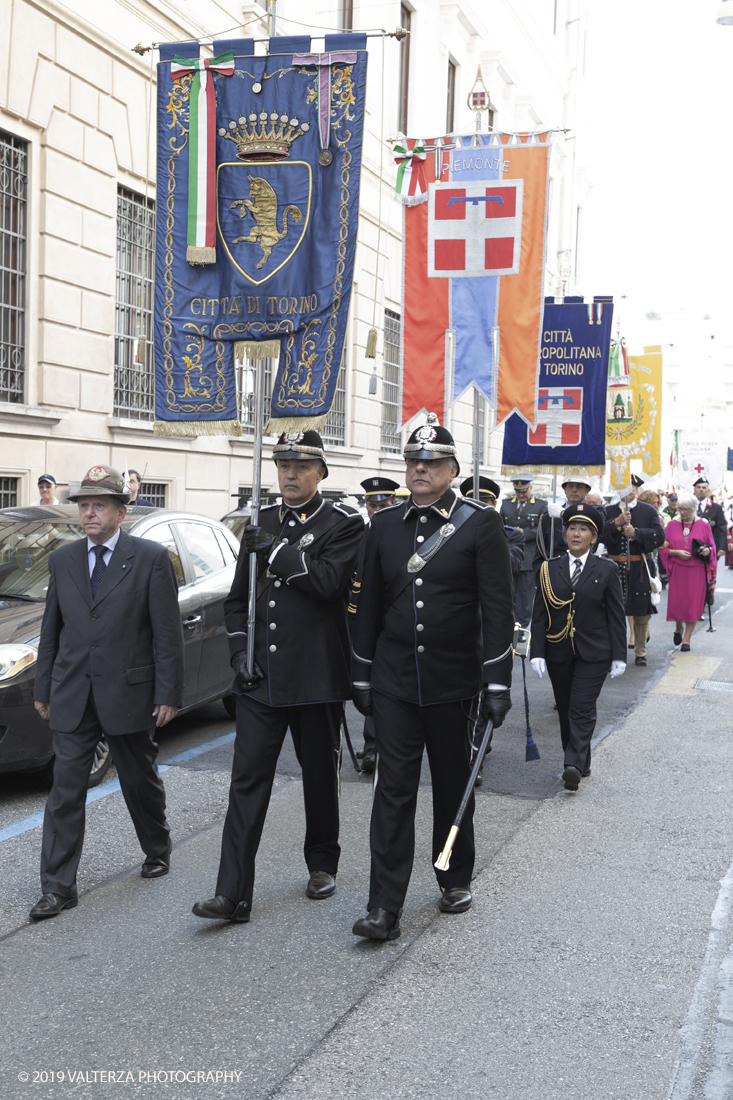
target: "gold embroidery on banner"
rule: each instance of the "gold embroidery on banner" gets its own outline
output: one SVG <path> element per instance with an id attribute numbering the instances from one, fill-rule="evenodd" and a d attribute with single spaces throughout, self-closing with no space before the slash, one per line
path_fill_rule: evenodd
<path id="1" fill-rule="evenodd" d="M 269 258 L 273 247 L 286 238 L 288 226 L 288 215 L 292 214 L 293 222 L 300 223 L 303 218 L 302 212 L 297 206 L 290 204 L 284 209 L 282 222 L 283 226 L 282 232 L 278 232 L 277 222 L 278 204 L 276 192 L 266 180 L 248 175 L 250 186 L 249 198 L 232 202 L 230 208 L 239 207 L 240 218 L 244 218 L 249 210 L 256 224 L 248 236 L 243 236 L 233 239 L 232 244 L 244 242 L 258 242 L 263 252 L 263 257 L 257 265 L 258 271 Z"/>
<path id="2" fill-rule="evenodd" d="M 223 162 L 217 166 L 217 195 L 216 212 L 218 233 L 227 254 L 232 263 L 244 278 L 254 285 L 259 286 L 266 282 L 285 266 L 299 248 L 303 240 L 310 221 L 313 184 L 311 167 L 306 161 L 283 161 L 278 163 L 283 167 L 304 166 L 308 172 L 308 207 L 305 217 L 302 222 L 302 228 L 299 239 L 287 257 L 272 271 L 261 279 L 255 279 L 249 275 L 236 260 L 223 234 L 219 216 L 219 204 L 218 200 L 219 186 L 219 174 L 223 168 L 235 166 L 240 168 L 244 167 L 241 162 Z M 272 160 L 253 160 L 247 162 L 248 166 L 254 167 L 273 164 Z M 249 238 L 239 238 L 239 240 L 248 240 L 254 241 L 258 238 L 252 236 L 257 230 L 253 229 Z M 277 209 L 277 198 L 273 190 L 273 196 L 275 200 L 275 213 Z M 258 270 L 267 258 L 268 253 L 258 266 Z M 270 247 L 270 252 L 277 241 L 273 240 Z M 273 224 L 274 233 L 277 234 L 277 225 Z M 240 200 L 247 206 L 250 200 Z M 270 225 L 268 221 L 267 229 L 269 238 Z M 297 207 L 290 208 L 300 212 Z M 251 189 L 249 198 L 253 198 Z M 262 203 L 257 208 L 262 209 Z M 278 236 L 277 240 L 283 239 Z M 247 177 L 252 180 L 252 176 Z"/>
<path id="3" fill-rule="evenodd" d="M 186 367 L 184 375 L 184 391 L 179 400 L 200 396 L 210 399 L 211 380 L 203 374 L 203 366 L 201 359 L 204 349 L 205 331 L 192 323 L 187 323 L 183 328 L 196 331 L 197 337 L 191 339 L 187 345 L 186 350 L 192 353 L 191 355 L 183 355 L 182 360 Z M 194 387 L 191 381 L 191 375 L 194 371 L 199 373 L 199 385 L 205 388 L 198 389 Z"/>

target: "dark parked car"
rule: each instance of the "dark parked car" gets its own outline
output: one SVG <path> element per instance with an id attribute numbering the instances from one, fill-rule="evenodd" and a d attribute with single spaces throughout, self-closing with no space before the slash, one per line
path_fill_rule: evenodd
<path id="1" fill-rule="evenodd" d="M 49 575 L 48 558 L 51 552 L 65 543 L 83 537 L 76 505 L 66 505 L 0 509 L 0 772 L 37 770 L 50 780 L 53 762 L 49 724 L 41 719 L 34 707 L 34 672 Z M 179 586 L 179 604 L 185 640 L 185 680 L 183 712 L 221 698 L 229 713 L 233 714 L 232 680 L 222 606 L 233 579 L 240 544 L 229 529 L 217 521 L 191 513 L 178 513 L 162 509 L 130 506 L 122 525 L 128 534 L 156 541 L 168 549 Z M 88 785 L 100 783 L 112 760 L 104 739 L 99 744 Z"/>

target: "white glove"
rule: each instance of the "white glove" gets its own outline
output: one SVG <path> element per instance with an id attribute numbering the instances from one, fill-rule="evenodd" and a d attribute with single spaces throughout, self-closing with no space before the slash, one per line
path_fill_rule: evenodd
<path id="1" fill-rule="evenodd" d="M 537 674 L 539 678 L 542 678 L 547 669 L 545 660 L 541 658 L 534 658 L 530 660 L 530 664 L 534 672 Z"/>
<path id="2" fill-rule="evenodd" d="M 548 502 L 547 509 L 548 515 L 552 518 L 557 519 L 561 517 L 563 509 L 562 505 L 558 502 Z"/>
<path id="3" fill-rule="evenodd" d="M 599 542 L 595 551 L 596 556 L 601 557 L 607 555 L 608 552 L 606 546 L 601 542 Z"/>
<path id="4" fill-rule="evenodd" d="M 610 678 L 615 678 L 623 674 L 626 669 L 626 662 L 614 660 L 611 667 Z"/>

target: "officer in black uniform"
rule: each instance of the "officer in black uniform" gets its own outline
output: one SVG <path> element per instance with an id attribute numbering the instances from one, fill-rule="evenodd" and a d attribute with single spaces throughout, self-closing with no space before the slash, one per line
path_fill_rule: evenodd
<path id="1" fill-rule="evenodd" d="M 349 609 L 350 615 L 355 615 L 361 583 L 361 575 L 363 567 L 363 555 L 366 538 L 373 515 L 384 508 L 396 505 L 397 501 L 395 494 L 400 485 L 391 479 L 382 477 L 371 477 L 360 483 L 365 492 L 365 503 L 369 518 L 365 531 L 365 535 L 360 552 L 356 575 L 352 587 L 352 594 Z M 364 745 L 363 751 L 356 754 L 361 762 L 362 771 L 369 775 L 374 772 L 376 761 L 376 751 L 373 715 L 365 716 L 363 733 Z"/>
<path id="2" fill-rule="evenodd" d="M 543 561 L 566 552 L 567 546 L 562 516 L 566 507 L 584 502 L 591 489 L 591 481 L 584 473 L 569 475 L 561 485 L 566 497 L 565 505 L 553 502 L 549 503 L 539 524 L 536 539 L 536 548 L 533 565 L 536 579 Z M 598 510 L 603 517 L 606 511 L 602 506 Z"/>
<path id="3" fill-rule="evenodd" d="M 644 560 L 645 556 L 652 572 L 654 567 L 650 555 L 665 542 L 664 528 L 657 509 L 652 505 L 636 500 L 637 491 L 645 482 L 635 474 L 631 474 L 631 487 L 622 503 L 610 505 L 606 508 L 606 519 L 601 537 L 612 560 L 618 563 L 624 596 L 625 612 L 628 619 L 633 620 L 635 665 L 646 666 L 646 650 L 648 627 L 654 609 L 651 599 L 651 584 Z"/>
<path id="4" fill-rule="evenodd" d="M 698 517 L 705 518 L 710 524 L 716 547 L 718 560 L 725 555 L 727 550 L 727 526 L 723 509 L 720 504 L 713 501 L 709 495 L 710 490 L 708 480 L 700 477 L 693 485 L 693 490 L 698 502 L 697 513 Z"/>
<path id="5" fill-rule="evenodd" d="M 498 727 L 510 706 L 513 627 L 511 566 L 507 540 L 499 514 L 476 501 L 458 499 L 450 486 L 459 469 L 453 438 L 431 413 L 426 424 L 413 431 L 405 447 L 409 501 L 375 515 L 366 543 L 362 585 L 353 636 L 355 706 L 375 717 L 377 760 L 370 836 L 372 861 L 368 915 L 354 924 L 354 934 L 381 941 L 400 936 L 399 919 L 412 868 L 414 853 L 414 821 L 423 752 L 426 745 L 433 783 L 433 860 L 442 850 L 470 775 L 470 745 L 482 684 L 488 693 L 490 714 Z M 437 873 L 443 913 L 464 913 L 471 905 L 470 883 L 474 864 L 473 805 L 471 801 L 455 845 L 449 870 Z"/>
<path id="6" fill-rule="evenodd" d="M 363 536 L 362 516 L 323 499 L 317 486 L 328 473 L 321 437 L 316 431 L 282 435 L 273 450 L 283 504 L 261 508 L 259 525 L 246 527 L 233 585 L 224 609 L 237 697 L 237 729 L 228 810 L 223 832 L 221 858 L 215 898 L 194 905 L 195 916 L 246 922 L 250 919 L 256 854 L 264 824 L 279 753 L 289 726 L 303 775 L 306 824 L 304 855 L 310 876 L 306 891 L 308 898 L 323 899 L 334 893 L 338 865 L 340 730 L 344 700 L 350 697 L 350 661 L 347 616 L 348 592 Z M 250 553 L 256 553 L 258 573 L 253 677 L 248 676 L 246 658 Z"/>
<path id="7" fill-rule="evenodd" d="M 626 667 L 626 634 L 622 596 L 617 567 L 614 563 L 591 553 L 603 525 L 603 517 L 599 510 L 583 503 L 567 507 L 562 518 L 568 544 L 567 552 L 542 564 L 533 614 L 531 641 L 531 666 L 540 677 L 547 671 L 551 680 L 560 722 L 564 761 L 563 779 L 566 790 L 577 790 L 581 779 L 590 776 L 590 744 L 596 724 L 596 703 L 606 676 L 610 672 L 612 678 L 623 673 Z"/>
<path id="8" fill-rule="evenodd" d="M 525 554 L 525 532 L 519 528 L 505 525 L 505 532 L 509 544 L 512 573 L 516 585 L 516 579 L 521 569 Z M 479 499 L 490 507 L 496 509 L 501 493 L 499 485 L 489 477 L 479 476 Z M 460 493 L 465 498 L 473 498 L 473 476 L 464 480 L 460 486 Z"/>
<path id="9" fill-rule="evenodd" d="M 518 575 L 515 579 L 515 594 L 514 605 L 516 621 L 523 626 L 528 626 L 531 618 L 535 589 L 534 562 L 537 539 L 537 531 L 542 517 L 547 511 L 547 502 L 532 495 L 533 480 L 525 475 L 511 478 L 516 494 L 509 500 L 504 500 L 501 506 L 501 514 L 507 527 L 521 529 L 524 533 L 524 559 Z"/>

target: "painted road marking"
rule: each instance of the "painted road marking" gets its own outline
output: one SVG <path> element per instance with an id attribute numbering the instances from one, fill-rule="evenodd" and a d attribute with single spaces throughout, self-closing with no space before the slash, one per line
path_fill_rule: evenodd
<path id="1" fill-rule="evenodd" d="M 168 771 L 173 766 L 180 764 L 233 741 L 236 733 L 232 731 L 213 740 L 185 751 L 170 758 L 167 763 L 158 765 L 159 774 Z M 43 824 L 44 812 L 41 811 L 9 825 L 0 830 L 0 842 L 22 834 L 35 828 L 39 827 Z M 111 794 L 119 792 L 121 788 L 118 780 L 112 780 L 87 792 L 86 805 L 89 805 Z"/>

